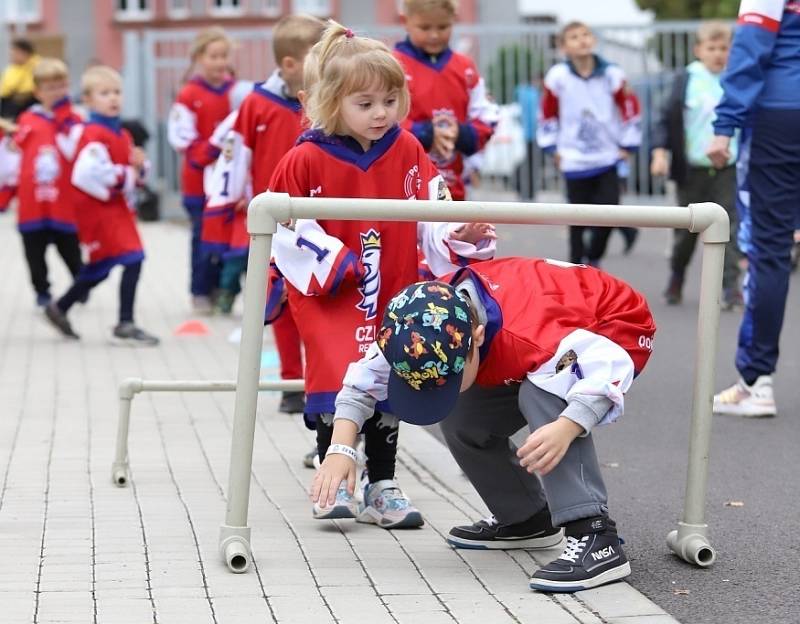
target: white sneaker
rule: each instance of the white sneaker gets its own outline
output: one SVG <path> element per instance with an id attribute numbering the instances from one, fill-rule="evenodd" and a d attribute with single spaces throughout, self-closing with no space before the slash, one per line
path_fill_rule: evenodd
<path id="1" fill-rule="evenodd" d="M 422 526 L 424 522 L 420 512 L 411 505 L 410 501 L 404 494 L 395 480 L 386 479 L 366 486 L 364 492 L 364 500 L 361 506 L 357 521 L 365 523 L 372 523 L 386 529 L 399 528 L 409 528 Z"/>
<path id="2" fill-rule="evenodd" d="M 326 507 L 319 506 L 319 503 L 314 503 L 312 512 L 315 519 L 343 519 L 356 518 L 358 510 L 358 502 L 347 491 L 347 484 L 345 480 L 340 486 L 337 492 L 336 499 L 333 505 Z"/>
<path id="3" fill-rule="evenodd" d="M 734 385 L 714 396 L 713 407 L 713 413 L 724 415 L 737 415 L 747 417 L 776 417 L 776 406 L 773 393 L 772 379 L 771 375 L 761 375 L 750 387 L 741 379 Z"/>

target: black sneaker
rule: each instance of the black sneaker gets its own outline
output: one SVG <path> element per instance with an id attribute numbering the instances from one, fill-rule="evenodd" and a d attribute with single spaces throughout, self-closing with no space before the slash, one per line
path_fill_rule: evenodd
<path id="1" fill-rule="evenodd" d="M 155 346 L 159 344 L 160 339 L 148 333 L 136 326 L 131 322 L 124 322 L 119 324 L 113 329 L 112 336 L 113 341 L 118 344 L 136 345 Z"/>
<path id="2" fill-rule="evenodd" d="M 305 408 L 305 397 L 304 392 L 283 392 L 281 400 L 278 408 L 279 412 L 290 414 L 303 413 Z"/>
<path id="3" fill-rule="evenodd" d="M 51 302 L 44 307 L 46 319 L 66 337 L 74 339 L 79 339 L 79 335 L 73 330 L 66 316 L 57 305 L 56 302 Z"/>
<path id="4" fill-rule="evenodd" d="M 673 274 L 670 279 L 667 288 L 664 293 L 665 302 L 669 305 L 679 305 L 682 301 L 683 278 L 679 275 Z"/>
<path id="5" fill-rule="evenodd" d="M 550 518 L 549 509 L 545 508 L 526 521 L 508 525 L 499 524 L 494 517 L 478 521 L 471 525 L 453 527 L 448 534 L 447 542 L 455 548 L 478 549 L 536 549 L 553 547 L 562 541 L 562 530 L 552 526 Z"/>
<path id="6" fill-rule="evenodd" d="M 314 447 L 307 453 L 303 457 L 303 463 L 304 467 L 313 469 L 318 467 L 318 463 L 319 463 L 317 459 L 318 455 L 318 450 L 315 444 Z"/>
<path id="7" fill-rule="evenodd" d="M 631 574 L 630 566 L 622 549 L 614 521 L 604 516 L 597 516 L 566 524 L 566 547 L 558 558 L 537 571 L 530 580 L 531 589 L 547 592 L 572 592 L 592 588 L 625 578 Z"/>

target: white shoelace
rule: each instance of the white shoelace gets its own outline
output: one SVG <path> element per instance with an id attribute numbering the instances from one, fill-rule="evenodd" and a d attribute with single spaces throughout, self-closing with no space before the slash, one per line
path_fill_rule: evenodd
<path id="1" fill-rule="evenodd" d="M 497 520 L 494 516 L 489 516 L 491 517 L 484 518 L 482 521 L 491 527 L 494 526 L 498 525 L 498 521 Z"/>
<path id="2" fill-rule="evenodd" d="M 569 536 L 566 538 L 567 542 L 564 550 L 559 558 L 570 562 L 575 563 L 587 544 L 588 537 L 584 537 L 579 540 L 573 537 Z"/>

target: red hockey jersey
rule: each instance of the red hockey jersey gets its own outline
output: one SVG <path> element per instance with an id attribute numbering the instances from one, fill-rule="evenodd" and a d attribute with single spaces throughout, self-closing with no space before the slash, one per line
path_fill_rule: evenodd
<path id="1" fill-rule="evenodd" d="M 626 283 L 594 268 L 551 260 L 511 257 L 474 264 L 442 279 L 456 286 L 469 280 L 486 314 L 485 341 L 480 348 L 480 363 L 476 383 L 489 387 L 517 384 L 527 379 L 539 387 L 569 402 L 576 395 L 606 396 L 614 403 L 600 424 L 614 421 L 623 411 L 625 394 L 636 375 L 642 371 L 651 354 L 656 327 L 645 298 Z M 349 366 L 343 385 L 382 401 L 387 400 L 387 382 L 392 369 L 375 343 L 363 359 Z M 359 422 L 372 414 L 361 413 L 348 403 L 348 408 L 337 415 Z"/>
<path id="2" fill-rule="evenodd" d="M 448 49 L 436 57 L 432 57 L 406 40 L 396 45 L 395 55 L 404 67 L 411 98 L 410 112 L 403 125 L 411 130 L 428 150 L 433 138 L 432 118 L 442 115 L 450 116 L 459 126 L 459 134 L 452 159 L 444 160 L 435 154 L 431 156 L 450 189 L 453 199 L 458 200 L 464 199 L 465 191 L 462 176 L 464 168 L 464 158 L 480 151 L 491 136 L 498 119 L 498 107 L 488 99 L 484 83 L 472 59 Z"/>
<path id="3" fill-rule="evenodd" d="M 233 80 L 228 80 L 218 87 L 214 87 L 198 76 L 194 76 L 182 87 L 169 113 L 167 130 L 169 144 L 184 156 L 181 175 L 181 190 L 185 198 L 202 206 L 204 202 L 204 169 L 216 160 L 220 152 L 219 147 L 210 141 L 216 127 L 232 111 L 231 90 L 235 84 Z"/>
<path id="4" fill-rule="evenodd" d="M 291 229 L 280 226 L 273 240 L 274 262 L 289 283 L 289 303 L 306 349 L 307 366 L 306 371 L 307 413 L 332 412 L 347 364 L 359 359 L 375 338 L 375 328 L 388 298 L 403 285 L 417 280 L 417 244 L 423 249 L 434 271 L 441 275 L 458 267 L 451 262 L 452 250 L 464 257 L 487 258 L 494 254 L 493 244 L 480 248 L 448 240 L 451 224 L 366 221 L 298 220 Z M 315 130 L 304 133 L 296 146 L 281 161 L 270 183 L 270 190 L 297 196 L 427 199 L 442 198 L 445 192 L 444 182 L 419 143 L 411 134 L 395 126 L 365 153 L 353 138 L 329 136 Z"/>
<path id="5" fill-rule="evenodd" d="M 47 111 L 40 105 L 35 105 L 23 113 L 18 120 L 18 129 L 14 138 L 21 153 L 19 180 L 17 191 L 18 203 L 18 227 L 21 232 L 27 232 L 48 229 L 66 232 L 76 232 L 74 197 L 70 181 L 72 163 L 81 131 L 80 118 L 73 110 L 68 99 L 64 98 L 54 106 L 52 111 Z"/>
<path id="6" fill-rule="evenodd" d="M 255 86 L 250 94 L 244 99 L 232 125 L 222 142 L 222 153 L 215 164 L 206 189 L 207 201 L 203 216 L 202 243 L 206 251 L 227 256 L 245 255 L 250 244 L 246 224 L 246 210 L 238 209 L 242 201 L 248 201 L 252 195 L 265 191 L 280 160 L 294 145 L 302 130 L 303 113 L 299 100 L 286 96 L 286 84 L 277 71 L 268 80 Z"/>
<path id="7" fill-rule="evenodd" d="M 127 265 L 142 261 L 144 255 L 136 224 L 135 214 L 130 198 L 137 184 L 141 182 L 145 172 L 136 169 L 129 164 L 133 143 L 129 133 L 121 127 L 119 118 L 104 116 L 91 112 L 78 146 L 78 152 L 72 172 L 72 180 L 77 196 L 76 211 L 79 240 L 89 254 L 88 263 L 82 271 L 91 279 L 102 279 L 117 264 Z"/>

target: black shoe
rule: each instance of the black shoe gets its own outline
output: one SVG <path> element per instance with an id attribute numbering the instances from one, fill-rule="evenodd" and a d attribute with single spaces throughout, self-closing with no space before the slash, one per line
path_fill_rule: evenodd
<path id="1" fill-rule="evenodd" d="M 535 549 L 552 547 L 559 544 L 562 540 L 562 530 L 552 526 L 550 518 L 549 509 L 545 508 L 526 521 L 514 524 L 506 525 L 499 524 L 494 517 L 482 520 L 470 525 L 458 526 L 451 529 L 446 541 L 453 547 L 471 549 Z"/>
<path id="2" fill-rule="evenodd" d="M 279 407 L 279 412 L 290 414 L 303 413 L 305 408 L 305 396 L 303 392 L 283 392 Z"/>
<path id="3" fill-rule="evenodd" d="M 681 305 L 682 299 L 683 277 L 673 274 L 670 279 L 667 288 L 664 293 L 665 302 L 669 305 Z"/>
<path id="4" fill-rule="evenodd" d="M 597 516 L 566 524 L 566 543 L 564 551 L 558 558 L 537 571 L 530 580 L 531 589 L 548 592 L 572 592 L 592 588 L 625 578 L 631 574 L 630 566 L 622 549 L 614 521 L 604 516 Z"/>
<path id="5" fill-rule="evenodd" d="M 49 322 L 60 331 L 62 335 L 69 338 L 76 339 L 80 338 L 78 334 L 74 332 L 66 316 L 57 305 L 56 302 L 50 302 L 44 307 L 45 315 Z"/>
<path id="6" fill-rule="evenodd" d="M 136 326 L 131 322 L 121 322 L 113 330 L 112 337 L 112 341 L 117 344 L 136 345 L 155 346 L 159 344 L 160 339 L 148 333 Z"/>

